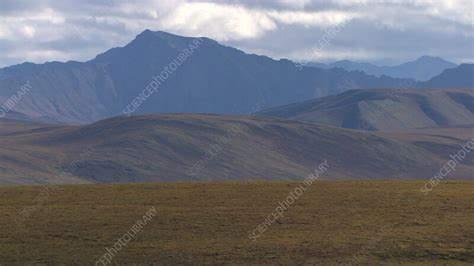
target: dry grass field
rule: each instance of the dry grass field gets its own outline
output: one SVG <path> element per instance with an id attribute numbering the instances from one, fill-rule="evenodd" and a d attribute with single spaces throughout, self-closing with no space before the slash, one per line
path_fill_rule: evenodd
<path id="1" fill-rule="evenodd" d="M 300 183 L 296 182 L 205 182 L 103 185 L 76 185 L 58 186 L 42 196 L 43 187 L 0 187 L 0 265 L 23 264 L 73 264 L 90 265 L 96 263 L 113 244 L 154 206 L 157 214 L 112 258 L 112 264 L 281 264 L 289 265 L 316 264 L 334 265 L 349 264 L 469 265 L 474 264 L 474 182 L 442 181 L 427 197 L 419 191 L 424 181 L 317 181 L 284 212 L 284 217 L 277 220 L 254 242 L 249 237 L 249 232 L 255 229 Z M 33 206 L 20 221 L 18 214 L 28 206 Z"/>

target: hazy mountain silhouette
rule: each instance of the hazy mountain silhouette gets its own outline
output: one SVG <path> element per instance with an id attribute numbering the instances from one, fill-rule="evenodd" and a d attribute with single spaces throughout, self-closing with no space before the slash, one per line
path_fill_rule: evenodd
<path id="1" fill-rule="evenodd" d="M 229 114 L 242 114 L 255 111 L 257 101 L 263 103 L 262 107 L 272 107 L 334 94 L 352 89 L 378 88 L 416 87 L 420 85 L 413 80 L 399 79 L 386 76 L 377 77 L 366 74 L 360 71 L 347 71 L 339 68 L 333 69 L 323 69 L 312 67 L 300 68 L 288 60 L 274 60 L 268 57 L 245 53 L 207 38 L 183 37 L 163 32 L 146 30 L 124 47 L 111 49 L 86 62 L 51 62 L 43 64 L 26 63 L 0 69 L 0 102 L 4 102 L 28 81 L 32 88 L 15 106 L 13 110 L 39 121 L 77 123 L 87 123 L 133 111 L 137 114 L 163 112 L 163 113 L 190 112 Z M 183 51 L 196 43 L 200 45 L 171 73 L 162 73 Z M 160 73 L 167 78 L 163 80 L 154 93 L 147 98 L 139 95 L 151 84 Z M 437 83 L 449 88 L 452 81 L 455 86 L 459 81 L 445 80 L 441 78 L 429 84 L 438 88 Z"/>
<path id="2" fill-rule="evenodd" d="M 198 112 L 232 114 L 241 114 L 253 111 L 257 101 L 263 102 L 265 106 L 270 107 L 332 94 L 355 88 L 395 87 L 408 81 L 386 77 L 377 78 L 360 72 L 350 72 L 340 69 L 326 70 L 312 67 L 298 68 L 289 60 L 274 60 L 268 57 L 245 53 L 234 48 L 225 46 L 207 38 L 193 38 L 177 36 L 164 32 L 145 30 L 131 42 L 123 47 L 111 49 L 87 62 L 51 62 L 43 64 L 26 63 L 0 69 L 0 101 L 4 101 L 13 94 L 28 80 L 33 89 L 15 106 L 14 110 L 43 121 L 60 122 L 87 123 L 120 114 L 153 80 L 151 76 L 158 75 L 187 47 L 197 39 L 200 43 L 199 47 L 159 86 L 158 90 L 141 105 L 137 113 L 161 112 Z"/>
<path id="3" fill-rule="evenodd" d="M 327 64 L 319 63 L 309 63 L 309 65 L 327 69 L 339 67 L 347 70 L 359 70 L 371 75 L 380 76 L 384 75 L 393 77 L 404 78 L 411 78 L 422 81 L 427 80 L 441 73 L 447 69 L 456 67 L 457 65 L 451 62 L 445 60 L 439 57 L 423 56 L 413 61 L 393 66 L 379 66 L 369 63 L 362 63 L 345 60 L 335 62 Z"/>

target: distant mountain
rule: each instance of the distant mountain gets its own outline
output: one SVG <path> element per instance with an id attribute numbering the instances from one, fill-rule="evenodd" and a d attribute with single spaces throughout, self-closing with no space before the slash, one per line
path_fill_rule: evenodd
<path id="1" fill-rule="evenodd" d="M 327 64 L 319 63 L 309 63 L 309 65 L 327 69 L 334 68 L 340 68 L 351 71 L 357 70 L 362 71 L 368 74 L 378 76 L 386 75 L 387 76 L 401 78 L 411 78 L 422 81 L 427 80 L 441 73 L 447 69 L 456 67 L 457 65 L 451 62 L 445 60 L 439 57 L 423 56 L 413 61 L 393 66 L 379 66 L 369 63 L 361 63 L 345 60 Z"/>
<path id="2" fill-rule="evenodd" d="M 231 47 L 224 46 L 208 38 L 192 38 L 178 36 L 163 32 L 146 30 L 124 47 L 114 48 L 87 62 L 53 62 L 42 64 L 25 63 L 0 69 L 0 103 L 5 102 L 26 83 L 32 87 L 15 106 L 13 110 L 42 121 L 77 123 L 87 123 L 137 110 L 138 113 L 175 112 L 191 112 L 233 114 L 242 114 L 255 111 L 256 102 L 263 102 L 263 106 L 270 107 L 337 93 L 355 88 L 397 87 L 411 81 L 386 77 L 377 78 L 357 71 L 350 72 L 340 69 L 321 69 L 312 67 L 298 68 L 289 60 L 276 60 L 263 56 L 248 54 Z M 147 90 L 155 82 L 159 79 L 161 83 L 153 93 Z M 191 45 L 196 48 L 191 52 Z M 188 52 L 183 56 L 185 48 Z M 175 66 L 179 60 L 180 66 Z"/>
<path id="3" fill-rule="evenodd" d="M 403 90 L 389 89 L 380 89 L 378 90 L 352 90 L 336 95 L 292 104 L 261 111 L 258 115 L 286 118 L 347 128 L 370 130 L 396 130 L 414 128 L 467 125 L 474 124 L 474 90 L 470 89 Z"/>
<path id="4" fill-rule="evenodd" d="M 474 88 L 474 64 L 462 64 L 457 67 L 452 69 L 448 69 L 442 72 L 441 74 L 434 77 L 426 82 L 421 83 L 419 87 L 428 88 L 441 88 L 445 87 L 460 88 Z"/>
<path id="5" fill-rule="evenodd" d="M 294 121 L 270 118 L 192 114 L 168 114 L 125 117 L 116 117 L 85 126 L 50 127 L 32 128 L 18 132 L 18 126 L 8 134 L 0 137 L 0 184 L 60 183 L 169 181 L 174 180 L 234 180 L 257 179 L 302 179 L 314 172 L 315 168 L 326 159 L 329 166 L 328 171 L 322 175 L 321 179 L 382 179 L 425 178 L 436 172 L 445 162 L 450 151 L 459 149 L 460 141 L 452 138 L 421 136 L 414 135 L 410 141 L 387 138 L 367 132 L 344 129 Z M 457 168 L 450 178 L 471 178 L 474 167 L 474 154 L 470 154 Z"/>

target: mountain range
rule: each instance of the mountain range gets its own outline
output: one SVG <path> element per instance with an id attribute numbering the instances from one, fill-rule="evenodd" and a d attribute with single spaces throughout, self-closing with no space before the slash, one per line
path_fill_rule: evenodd
<path id="1" fill-rule="evenodd" d="M 436 172 L 472 135 L 474 120 L 473 64 L 462 64 L 446 70 L 424 82 L 410 78 L 378 77 L 361 72 L 336 68 L 325 69 L 312 66 L 301 67 L 287 59 L 275 60 L 268 57 L 245 53 L 207 38 L 182 37 L 167 33 L 146 30 L 125 46 L 111 49 L 86 62 L 51 62 L 43 64 L 26 63 L 0 69 L 0 163 L 0 184 L 89 183 L 240 179 L 300 179 L 313 172 L 317 164 L 327 160 L 331 168 L 323 177 L 329 179 L 398 179 L 425 178 Z M 471 178 L 474 167 L 474 154 L 469 154 L 458 166 L 451 178 Z"/>
<path id="2" fill-rule="evenodd" d="M 15 105 L 12 111 L 30 120 L 51 123 L 85 124 L 123 114 L 168 113 L 195 113 L 246 114 L 256 111 L 256 103 L 262 103 L 260 109 L 272 107 L 334 94 L 357 88 L 439 87 L 472 87 L 472 76 L 459 79 L 458 75 L 466 75 L 465 71 L 459 74 L 457 68 L 432 79 L 426 83 L 416 81 L 412 79 L 402 79 L 385 76 L 377 77 L 358 71 L 349 71 L 338 68 L 324 69 L 313 67 L 298 68 L 294 63 L 286 59 L 274 60 L 268 57 L 245 53 L 234 48 L 222 45 L 215 41 L 207 38 L 184 37 L 158 31 L 146 30 L 125 46 L 111 49 L 86 62 L 51 62 L 43 64 L 26 63 L 0 69 L 0 102 L 7 102 L 26 82 L 31 88 Z M 161 82 L 151 93 L 149 89 L 159 74 Z M 464 65 L 469 75 L 473 65 Z M 171 63 L 178 60 L 180 64 L 174 67 Z"/>
<path id="3" fill-rule="evenodd" d="M 310 62 L 308 65 L 326 69 L 335 68 L 340 68 L 351 71 L 357 70 L 362 71 L 368 74 L 378 76 L 388 76 L 400 78 L 411 78 L 416 80 L 425 81 L 430 79 L 442 73 L 444 70 L 457 67 L 457 65 L 451 62 L 445 60 L 439 57 L 422 56 L 413 61 L 393 66 L 380 66 L 369 63 L 354 62 L 349 60 L 344 60 L 326 64 Z"/>

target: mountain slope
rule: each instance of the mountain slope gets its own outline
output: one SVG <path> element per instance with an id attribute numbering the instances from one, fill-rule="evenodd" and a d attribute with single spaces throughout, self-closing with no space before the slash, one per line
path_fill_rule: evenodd
<path id="1" fill-rule="evenodd" d="M 371 130 L 395 130 L 413 128 L 466 125 L 474 124 L 474 91 L 470 89 L 418 90 L 405 90 L 381 89 L 379 90 L 353 90 L 336 95 L 264 110 L 258 113 L 260 115 L 292 119 L 301 121 L 318 123 L 347 128 Z"/>
<path id="2" fill-rule="evenodd" d="M 347 178 L 351 179 L 414 178 L 424 178 L 434 173 L 445 162 L 439 157 L 447 155 L 416 144 L 416 140 L 405 141 L 378 136 L 367 132 L 349 130 L 287 120 L 253 117 L 181 114 L 116 117 L 86 126 L 46 127 L 0 136 L 0 184 L 42 183 L 170 181 L 175 180 L 264 179 L 302 179 L 312 172 L 326 159 L 330 169 L 321 177 L 325 179 Z M 455 149 L 461 142 L 452 138 L 428 137 L 423 139 L 423 144 L 430 143 L 444 150 Z M 471 158 L 464 161 L 468 165 L 460 166 L 452 177 L 469 178 L 474 162 Z"/>
<path id="3" fill-rule="evenodd" d="M 13 95 L 26 83 L 32 85 L 29 91 L 15 106 L 13 110 L 43 121 L 77 123 L 87 123 L 122 114 L 126 110 L 135 110 L 139 113 L 174 112 L 198 112 L 228 114 L 242 114 L 255 111 L 256 102 L 262 102 L 264 106 L 270 107 L 332 94 L 344 91 L 350 88 L 396 87 L 409 81 L 386 77 L 378 78 L 359 72 L 350 72 L 339 69 L 328 70 L 311 67 L 306 67 L 301 70 L 288 60 L 277 61 L 267 57 L 248 54 L 231 47 L 224 46 L 210 39 L 182 37 L 163 32 L 154 32 L 146 30 L 124 47 L 114 48 L 87 62 L 53 62 L 39 65 L 27 63 L 0 69 L 0 102 L 4 102 Z M 144 92 L 148 97 L 138 97 L 157 76 L 163 73 L 167 66 L 169 71 L 154 93 Z M 194 44 L 196 47 L 175 70 L 170 71 L 170 63 L 177 59 L 182 51 Z"/>
<path id="4" fill-rule="evenodd" d="M 362 71 L 370 75 L 381 76 L 383 75 L 400 78 L 410 78 L 424 81 L 442 73 L 444 70 L 457 67 L 457 65 L 438 57 L 423 56 L 415 60 L 394 66 L 379 66 L 369 63 L 361 63 L 345 60 L 335 62 L 327 64 L 315 63 L 309 63 L 309 65 L 327 69 L 332 68 L 340 68 L 351 71 Z"/>
<path id="5" fill-rule="evenodd" d="M 423 83 L 420 83 L 420 87 L 427 88 L 441 88 L 445 87 L 458 88 L 474 88 L 474 64 L 462 64 L 457 67 L 452 69 L 448 69 L 444 71 L 440 74 Z"/>

